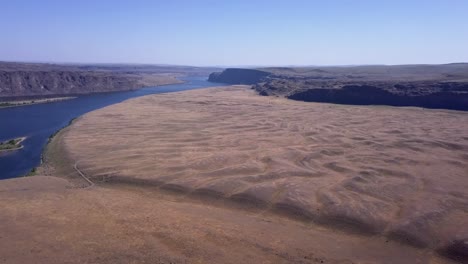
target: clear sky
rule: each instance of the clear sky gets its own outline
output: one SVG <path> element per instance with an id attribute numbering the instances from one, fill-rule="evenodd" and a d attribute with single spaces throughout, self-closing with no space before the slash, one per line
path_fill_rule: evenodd
<path id="1" fill-rule="evenodd" d="M 243 66 L 250 65 L 324 65 L 444 63 L 468 61 L 468 0 L 340 0 L 269 1 L 251 0 L 185 0 L 132 0 L 125 1 L 113 0 L 0 0 L 0 60 L 13 61 L 65 62 L 142 63 L 193 65 Z"/>

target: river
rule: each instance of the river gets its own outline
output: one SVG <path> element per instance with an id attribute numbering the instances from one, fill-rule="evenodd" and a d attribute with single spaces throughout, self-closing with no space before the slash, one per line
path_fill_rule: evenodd
<path id="1" fill-rule="evenodd" d="M 28 138 L 23 142 L 24 148 L 16 151 L 0 153 L 0 179 L 5 179 L 23 176 L 40 164 L 42 151 L 47 143 L 49 136 L 67 125 L 72 119 L 80 116 L 88 112 L 132 98 L 152 94 L 175 92 L 219 85 L 214 83 L 208 82 L 206 77 L 189 77 L 183 80 L 186 83 L 145 88 L 132 91 L 119 92 L 83 95 L 75 99 L 48 103 L 0 109 L 0 141 L 24 136 Z"/>

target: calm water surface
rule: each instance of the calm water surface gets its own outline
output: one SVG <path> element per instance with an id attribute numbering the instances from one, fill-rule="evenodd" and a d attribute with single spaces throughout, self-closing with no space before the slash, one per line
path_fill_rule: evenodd
<path id="1" fill-rule="evenodd" d="M 184 79 L 187 83 L 155 87 L 145 88 L 133 91 L 88 95 L 80 96 L 75 99 L 58 102 L 25 106 L 0 109 L 0 141 L 18 137 L 26 136 L 28 138 L 23 142 L 24 148 L 15 152 L 5 153 L 0 153 L 0 179 L 4 179 L 18 177 L 26 174 L 33 168 L 40 164 L 42 150 L 45 146 L 50 135 L 67 125 L 72 119 L 94 110 L 132 98 L 152 94 L 172 92 L 187 90 L 219 85 L 214 83 L 207 82 L 205 77 L 192 77 Z"/>

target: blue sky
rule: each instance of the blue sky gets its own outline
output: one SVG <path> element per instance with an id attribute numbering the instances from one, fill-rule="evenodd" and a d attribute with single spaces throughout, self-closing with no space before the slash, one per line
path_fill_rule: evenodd
<path id="1" fill-rule="evenodd" d="M 154 63 L 159 64 L 240 66 L 251 65 L 339 65 L 362 64 L 399 64 L 468 62 L 468 0 L 405 0 L 381 1 L 377 0 L 281 1 L 239 0 L 235 1 L 181 0 L 162 1 L 136 0 L 130 1 L 108 0 L 82 1 L 22 0 L 0 0 L 1 13 L 0 20 L 0 60 L 12 61 L 132 63 Z"/>

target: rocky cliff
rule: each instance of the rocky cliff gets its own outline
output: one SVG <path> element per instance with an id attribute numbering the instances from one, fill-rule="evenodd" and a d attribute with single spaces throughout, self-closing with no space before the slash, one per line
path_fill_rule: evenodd
<path id="1" fill-rule="evenodd" d="M 283 96 L 290 99 L 314 102 L 322 102 L 342 104 L 368 105 L 414 106 L 430 108 L 438 108 L 460 110 L 468 110 L 468 64 L 458 63 L 460 64 L 432 65 L 371 66 L 341 67 L 315 67 L 293 68 L 264 68 L 256 70 L 248 69 L 227 70 L 222 73 L 214 73 L 214 79 L 220 82 L 235 84 L 239 83 L 248 84 L 253 84 L 253 88 L 261 95 L 268 96 Z M 255 75 L 256 71 L 262 74 Z"/>
<path id="2" fill-rule="evenodd" d="M 106 73 L 74 72 L 55 71 L 53 72 L 38 72 L 15 71 L 11 72 L 0 72 L 0 96 L 44 95 L 73 94 L 78 94 L 98 92 L 104 92 L 135 89 L 139 87 L 139 82 L 137 76 L 132 76 Z"/>
<path id="3" fill-rule="evenodd" d="M 379 105 L 402 106 L 413 106 L 429 108 L 444 109 L 463 110 L 468 111 L 468 84 L 458 85 L 453 85 L 461 89 L 458 90 L 434 90 L 427 93 L 414 95 L 393 93 L 384 89 L 378 87 L 365 85 L 346 85 L 339 89 L 310 89 L 287 96 L 290 99 L 313 102 L 320 102 L 357 105 Z"/>
<path id="4" fill-rule="evenodd" d="M 255 84 L 259 82 L 272 73 L 264 71 L 252 69 L 244 69 L 230 68 L 220 72 L 215 72 L 209 75 L 209 81 L 214 82 L 230 84 Z"/>
<path id="5" fill-rule="evenodd" d="M 208 75 L 208 69 L 192 67 L 141 65 L 70 65 L 2 62 L 0 63 L 0 99 L 26 97 L 45 97 L 53 95 L 85 94 L 89 93 L 131 90 L 146 87 L 182 82 L 175 77 L 187 75 Z"/>

